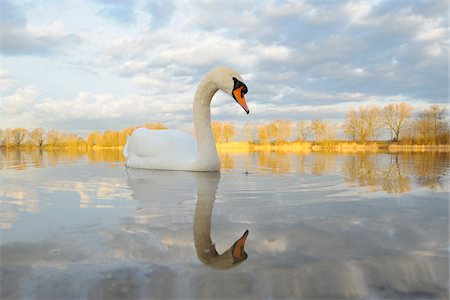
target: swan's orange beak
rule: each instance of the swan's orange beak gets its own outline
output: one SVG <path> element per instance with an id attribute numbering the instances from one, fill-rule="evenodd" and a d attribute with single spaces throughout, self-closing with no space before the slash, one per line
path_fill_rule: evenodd
<path id="1" fill-rule="evenodd" d="M 233 96 L 237 103 L 241 105 L 241 107 L 245 110 L 247 114 L 249 114 L 249 110 L 246 103 L 244 96 L 243 90 L 244 86 L 240 86 L 242 87 L 237 88 L 232 92 Z"/>
<path id="2" fill-rule="evenodd" d="M 248 236 L 249 232 L 250 231 L 246 230 L 242 237 L 238 240 L 237 240 L 233 246 L 232 253 L 233 258 L 235 262 L 233 263 L 236 263 L 241 262 L 247 258 L 247 254 L 244 250 L 245 243 Z"/>

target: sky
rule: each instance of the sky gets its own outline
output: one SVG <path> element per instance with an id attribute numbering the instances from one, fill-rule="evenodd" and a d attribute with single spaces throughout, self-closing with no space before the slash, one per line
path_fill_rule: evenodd
<path id="1" fill-rule="evenodd" d="M 250 114 L 246 114 L 228 94 L 218 92 L 212 102 L 212 120 L 235 122 L 239 127 L 246 123 L 265 123 L 279 118 L 310 121 L 317 118 L 342 124 L 348 110 L 364 105 L 377 105 L 381 107 L 389 103 L 408 102 L 419 111 L 434 103 L 448 106 L 448 5 L 446 0 L 424 1 L 282 1 L 108 1 L 104 0 L 56 1 L 18 1 L 2 0 L 0 24 L 0 128 L 24 127 L 30 129 L 40 126 L 84 135 L 93 130 L 121 129 L 127 126 L 159 121 L 174 129 L 192 131 L 192 101 L 196 87 L 204 74 L 213 67 L 224 65 L 232 67 L 240 73 L 250 91 L 246 96 Z"/>

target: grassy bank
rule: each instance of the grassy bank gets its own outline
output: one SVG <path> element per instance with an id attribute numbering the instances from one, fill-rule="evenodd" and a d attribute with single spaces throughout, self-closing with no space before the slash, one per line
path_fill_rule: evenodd
<path id="1" fill-rule="evenodd" d="M 266 151 L 306 152 L 319 151 L 353 152 L 422 152 L 431 151 L 446 152 L 450 152 L 450 145 L 400 145 L 384 143 L 381 142 L 377 143 L 361 144 L 349 142 L 342 142 L 323 144 L 308 142 L 298 142 L 274 144 L 256 144 L 244 142 L 233 142 L 229 143 L 221 143 L 217 144 L 218 151 L 237 152 Z"/>
<path id="2" fill-rule="evenodd" d="M 388 146 L 389 153 L 390 152 L 425 152 L 429 151 L 446 152 L 450 152 L 450 145 L 395 145 L 393 144 Z"/>

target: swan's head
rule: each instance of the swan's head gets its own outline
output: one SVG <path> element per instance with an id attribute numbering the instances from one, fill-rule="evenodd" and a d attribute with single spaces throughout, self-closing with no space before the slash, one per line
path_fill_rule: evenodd
<path id="1" fill-rule="evenodd" d="M 250 113 L 246 103 L 245 96 L 248 90 L 242 78 L 239 73 L 232 69 L 228 67 L 217 67 L 210 71 L 207 76 L 217 85 L 217 88 L 223 91 L 232 96 L 237 103 L 245 110 L 247 114 Z"/>
<path id="2" fill-rule="evenodd" d="M 220 255 L 218 254 L 216 249 L 210 238 L 204 239 L 199 238 L 195 239 L 195 245 L 197 253 L 198 258 L 206 265 L 212 268 L 217 269 L 228 269 L 236 267 L 240 265 L 244 261 L 248 258 L 247 254 L 244 250 L 245 243 L 249 233 L 247 229 L 241 238 L 238 239 L 230 248 Z"/>
<path id="3" fill-rule="evenodd" d="M 245 243 L 248 236 L 249 232 L 250 231 L 246 230 L 241 238 L 236 241 L 231 248 L 233 260 L 233 265 L 236 265 L 242 263 L 243 261 L 247 259 L 248 255 L 247 254 L 244 250 Z"/>

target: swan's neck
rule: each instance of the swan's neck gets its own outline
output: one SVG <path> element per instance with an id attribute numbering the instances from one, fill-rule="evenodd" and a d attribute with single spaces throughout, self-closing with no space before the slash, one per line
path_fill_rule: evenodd
<path id="1" fill-rule="evenodd" d="M 200 83 L 195 93 L 193 108 L 193 117 L 198 146 L 198 155 L 197 162 L 205 166 L 211 167 L 211 170 L 218 170 L 219 164 L 219 160 L 213 134 L 211 124 L 211 115 L 210 106 L 212 98 L 218 89 L 212 81 L 205 77 Z"/>
<path id="2" fill-rule="evenodd" d="M 211 237 L 211 218 L 220 176 L 219 173 L 206 172 L 198 175 L 198 182 L 197 199 L 194 222 L 194 239 L 197 255 L 200 260 L 207 265 L 211 265 L 218 260 L 219 256 L 213 243 Z"/>
<path id="3" fill-rule="evenodd" d="M 219 257 L 211 238 L 211 222 L 212 210 L 214 205 L 215 195 L 215 191 L 212 193 L 198 191 L 197 202 L 195 213 L 194 224 L 194 240 L 197 253 L 200 260 L 206 264 L 209 264 Z"/>

